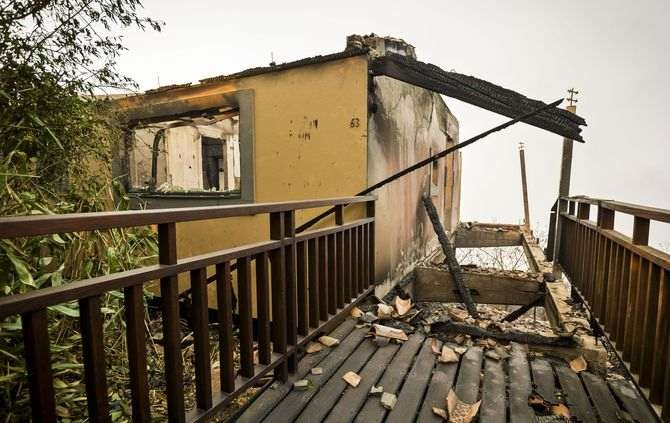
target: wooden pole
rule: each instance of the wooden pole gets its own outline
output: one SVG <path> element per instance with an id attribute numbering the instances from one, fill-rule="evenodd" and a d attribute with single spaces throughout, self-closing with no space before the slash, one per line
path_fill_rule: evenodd
<path id="1" fill-rule="evenodd" d="M 530 229 L 530 218 L 528 196 L 527 182 L 525 161 L 525 157 L 524 144 L 520 142 L 519 146 L 520 164 L 522 184 L 523 199 L 524 213 L 524 223 L 527 228 Z"/>
<path id="2" fill-rule="evenodd" d="M 558 259 L 559 255 L 561 240 L 561 213 L 567 211 L 567 202 L 560 201 L 560 198 L 569 195 L 573 149 L 573 145 L 574 141 L 568 138 L 564 138 L 563 143 L 563 147 L 561 163 L 561 169 L 559 185 L 559 199 L 556 214 L 556 223 L 555 238 L 553 246 L 553 263 L 552 270 L 556 278 L 559 279 L 561 275 Z M 568 100 L 570 103 L 566 108 L 569 112 L 576 113 L 576 100 L 573 95 L 578 94 L 577 90 L 571 89 L 567 91 L 571 94 Z"/>

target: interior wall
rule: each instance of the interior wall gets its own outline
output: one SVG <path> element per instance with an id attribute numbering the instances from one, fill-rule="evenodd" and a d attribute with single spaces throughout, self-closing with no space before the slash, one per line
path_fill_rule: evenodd
<path id="1" fill-rule="evenodd" d="M 458 123 L 438 94 L 383 76 L 373 78 L 370 100 L 372 105 L 368 125 L 368 185 L 373 184 L 447 147 L 449 134 L 453 144 L 458 142 Z M 385 282 L 377 288 L 377 295 L 383 295 L 400 278 L 413 267 L 414 263 L 436 245 L 434 232 L 424 210 L 421 198 L 424 193 L 430 193 L 431 166 L 426 166 L 377 190 L 376 227 L 376 280 Z M 461 172 L 455 155 L 450 155 L 438 161 L 438 192 L 431 197 L 446 228 L 451 229 L 457 224 L 459 188 L 455 178 Z"/>

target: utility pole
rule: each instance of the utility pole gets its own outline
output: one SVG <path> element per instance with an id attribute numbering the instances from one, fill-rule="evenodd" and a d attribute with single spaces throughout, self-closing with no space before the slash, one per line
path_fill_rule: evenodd
<path id="1" fill-rule="evenodd" d="M 558 265 L 558 259 L 561 240 L 560 236 L 561 232 L 561 224 L 560 213 L 567 211 L 567 204 L 559 199 L 569 195 L 571 174 L 571 170 L 573 150 L 573 145 L 574 141 L 568 138 L 564 138 L 563 143 L 560 178 L 559 184 L 558 203 L 556 209 L 556 222 L 553 249 L 553 266 L 552 270 L 557 280 L 560 276 L 560 269 Z M 576 113 L 576 103 L 579 101 L 574 97 L 580 92 L 571 87 L 568 91 L 569 95 L 566 99 L 569 103 L 566 108 L 569 112 Z"/>
<path id="2" fill-rule="evenodd" d="M 519 145 L 520 165 L 521 172 L 522 186 L 523 195 L 524 217 L 524 223 L 528 230 L 530 227 L 530 217 L 529 208 L 528 193 L 526 173 L 524 143 L 520 141 Z"/>

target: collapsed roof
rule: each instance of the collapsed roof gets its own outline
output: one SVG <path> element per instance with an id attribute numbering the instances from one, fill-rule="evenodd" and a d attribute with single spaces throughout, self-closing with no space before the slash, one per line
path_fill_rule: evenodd
<path id="1" fill-rule="evenodd" d="M 425 63 L 404 55 L 388 52 L 371 60 L 371 70 L 374 76 L 383 75 L 445 95 L 511 118 L 517 117 L 541 108 L 547 104 L 537 100 L 530 99 L 516 92 L 474 77 L 444 70 L 433 64 Z M 577 115 L 563 109 L 553 108 L 528 119 L 524 122 L 577 141 L 583 142 L 580 125 L 586 125 L 585 120 Z"/>

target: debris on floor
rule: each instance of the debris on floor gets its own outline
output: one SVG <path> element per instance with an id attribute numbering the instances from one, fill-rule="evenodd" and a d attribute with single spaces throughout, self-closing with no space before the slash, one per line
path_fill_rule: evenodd
<path id="1" fill-rule="evenodd" d="M 384 392 L 381 397 L 381 404 L 385 409 L 392 410 L 395 406 L 397 402 L 397 398 L 396 395 L 392 394 L 393 393 Z"/>
<path id="2" fill-rule="evenodd" d="M 335 338 L 328 336 L 325 335 L 318 338 L 318 341 L 322 344 L 327 347 L 331 347 L 335 346 L 339 344 L 339 340 Z"/>
<path id="3" fill-rule="evenodd" d="M 369 395 L 372 396 L 380 396 L 384 393 L 384 389 L 383 386 L 377 386 L 373 385 L 370 390 Z"/>
<path id="4" fill-rule="evenodd" d="M 353 371 L 348 372 L 342 376 L 342 379 L 346 381 L 350 386 L 354 387 L 354 388 L 358 386 L 361 380 L 361 377 Z"/>
<path id="5" fill-rule="evenodd" d="M 460 400 L 452 388 L 447 397 L 447 409 L 450 423 L 471 423 L 479 411 L 481 400 L 471 404 L 465 402 Z"/>
<path id="6" fill-rule="evenodd" d="M 294 389 L 300 391 L 310 389 L 311 385 L 311 381 L 310 381 L 306 379 L 300 379 L 302 380 L 295 381 L 293 385 Z"/>
<path id="7" fill-rule="evenodd" d="M 315 367 L 310 370 L 310 371 L 312 375 L 321 375 L 323 373 L 323 369 L 320 367 Z"/>

